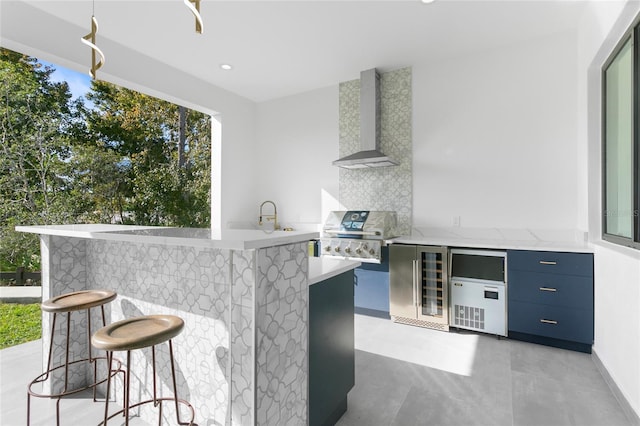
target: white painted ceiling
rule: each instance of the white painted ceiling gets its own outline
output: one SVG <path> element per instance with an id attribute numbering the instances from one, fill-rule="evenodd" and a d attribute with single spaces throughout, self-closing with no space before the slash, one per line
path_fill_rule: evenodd
<path id="1" fill-rule="evenodd" d="M 383 71 L 409 66 L 426 65 L 442 59 L 525 42 L 560 32 L 575 30 L 589 1 L 532 0 L 486 1 L 437 0 L 430 5 L 416 0 L 374 1 L 329 1 L 325 0 L 273 1 L 232 1 L 200 0 L 205 33 L 195 33 L 195 19 L 181 0 L 150 0 L 128 1 L 106 0 L 0 0 L 0 45 L 82 72 L 89 68 L 90 49 L 79 42 L 80 38 L 89 32 L 92 9 L 99 23 L 97 42 L 106 55 L 106 64 L 100 71 L 116 76 L 121 67 L 137 67 L 133 56 L 145 57 L 181 70 L 202 80 L 257 102 L 278 98 L 358 78 L 360 71 L 375 67 Z M 219 68 L 220 63 L 231 63 L 233 71 L 224 71 Z M 154 69 L 137 69 L 141 73 L 153 73 Z"/>

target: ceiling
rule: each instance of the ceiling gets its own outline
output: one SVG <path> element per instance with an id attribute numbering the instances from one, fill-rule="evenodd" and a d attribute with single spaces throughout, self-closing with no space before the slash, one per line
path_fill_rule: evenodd
<path id="1" fill-rule="evenodd" d="M 204 23 L 204 34 L 196 34 L 194 17 L 181 0 L 94 0 L 55 1 L 51 0 L 0 0 L 0 45 L 82 72 L 88 71 L 91 51 L 79 41 L 89 31 L 92 8 L 99 23 L 97 42 L 106 55 L 106 64 L 99 72 L 117 76 L 121 67 L 136 67 L 136 57 L 173 67 L 204 81 L 257 102 L 278 98 L 358 78 L 361 70 L 377 67 L 382 71 L 409 66 L 427 65 L 439 60 L 519 43 L 560 32 L 575 30 L 589 2 L 584 1 L 534 0 L 487 1 L 438 0 L 428 5 L 417 0 L 359 1 L 300 0 L 296 1 L 231 1 L 201 0 L 201 11 Z M 233 64 L 233 71 L 224 71 L 218 66 L 223 63 Z M 146 65 L 139 73 L 154 73 Z"/>

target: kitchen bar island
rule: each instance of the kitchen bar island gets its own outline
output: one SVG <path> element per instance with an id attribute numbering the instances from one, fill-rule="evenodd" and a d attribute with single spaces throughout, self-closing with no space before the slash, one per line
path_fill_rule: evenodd
<path id="1" fill-rule="evenodd" d="M 358 266 L 359 262 L 311 260 L 313 266 L 309 268 L 308 241 L 319 236 L 314 232 L 267 232 L 251 230 L 222 230 L 105 225 L 17 226 L 18 231 L 41 234 L 43 300 L 72 291 L 103 288 L 116 291 L 119 297 L 107 307 L 107 323 L 147 314 L 173 314 L 185 319 L 185 330 L 175 340 L 176 371 L 179 396 L 194 405 L 198 425 L 303 425 L 309 423 L 309 285 L 349 271 Z M 149 350 L 132 354 L 132 398 L 146 399 L 152 390 Z M 72 352 L 75 359 L 86 355 L 87 318 L 72 316 Z M 172 390 L 167 348 L 161 346 L 155 351 L 159 364 L 159 386 L 161 394 Z M 63 319 L 57 326 L 54 348 L 54 363 L 63 363 Z M 50 317 L 43 314 L 43 353 L 48 353 Z M 74 385 L 84 384 L 91 374 L 88 367 L 85 371 L 74 371 L 71 380 Z M 151 422 L 158 410 L 148 407 L 140 410 L 139 415 Z M 174 419 L 171 406 L 167 405 L 162 412 L 170 422 Z M 118 379 L 114 395 L 121 401 L 121 383 Z M 91 316 L 92 332 L 101 321 Z M 60 383 L 54 379 L 48 385 L 55 388 Z"/>

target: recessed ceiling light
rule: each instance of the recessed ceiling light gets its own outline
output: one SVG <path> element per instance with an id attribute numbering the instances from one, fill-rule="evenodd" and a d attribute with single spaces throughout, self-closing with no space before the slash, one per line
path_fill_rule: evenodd
<path id="1" fill-rule="evenodd" d="M 421 0 L 423 2 L 421 3 L 427 4 L 432 3 L 436 0 Z"/>
<path id="2" fill-rule="evenodd" d="M 220 64 L 220 68 L 224 70 L 231 70 L 233 68 L 232 65 L 224 63 L 222 64 Z"/>

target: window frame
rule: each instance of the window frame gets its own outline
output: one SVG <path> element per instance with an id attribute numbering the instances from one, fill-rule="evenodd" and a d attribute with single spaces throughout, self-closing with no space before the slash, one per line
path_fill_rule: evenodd
<path id="1" fill-rule="evenodd" d="M 640 249 L 640 137 L 640 50 L 640 18 L 637 18 L 629 29 L 625 33 L 602 66 L 601 73 L 601 91 L 602 95 L 601 104 L 601 194 L 602 208 L 601 212 L 602 240 L 628 247 Z M 631 117 L 632 169 L 632 190 L 630 195 L 632 199 L 632 237 L 627 237 L 607 232 L 607 123 L 606 119 L 607 113 L 607 84 L 606 73 L 610 66 L 616 59 L 629 40 L 631 40 L 632 68 L 632 108 Z"/>

